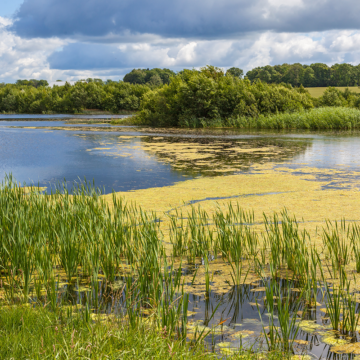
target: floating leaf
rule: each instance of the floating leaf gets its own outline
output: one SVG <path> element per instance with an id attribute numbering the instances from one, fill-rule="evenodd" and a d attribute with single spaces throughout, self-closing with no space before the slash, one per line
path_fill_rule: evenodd
<path id="1" fill-rule="evenodd" d="M 254 331 L 244 330 L 242 331 L 237 332 L 231 336 L 234 336 L 232 337 L 239 338 L 245 338 L 249 336 L 250 335 L 254 334 Z"/>
<path id="2" fill-rule="evenodd" d="M 256 303 L 250 302 L 249 301 L 249 305 L 256 307 L 259 306 L 257 307 L 262 307 L 262 305 Z"/>
<path id="3" fill-rule="evenodd" d="M 266 288 L 264 287 L 258 287 L 260 288 L 256 288 L 249 290 L 252 292 L 261 292 L 266 291 Z"/>
<path id="4" fill-rule="evenodd" d="M 349 343 L 349 341 L 348 340 L 336 338 L 337 337 L 333 336 L 325 335 L 327 336 L 323 336 L 321 339 L 322 342 L 328 345 L 344 345 Z"/>
<path id="5" fill-rule="evenodd" d="M 223 348 L 227 348 L 232 347 L 232 343 L 230 342 L 221 342 L 217 344 L 218 347 Z"/>
<path id="6" fill-rule="evenodd" d="M 342 353 L 345 354 L 351 354 L 349 353 L 356 354 L 360 354 L 360 343 L 352 343 L 354 344 L 349 344 L 333 346 L 330 350 L 333 352 L 340 354 Z"/>
<path id="7" fill-rule="evenodd" d="M 238 352 L 240 351 L 236 348 L 221 348 L 220 351 L 223 355 L 231 355 Z"/>
<path id="8" fill-rule="evenodd" d="M 296 343 L 300 345 L 308 345 L 309 342 L 305 340 L 297 339 L 293 341 L 295 342 L 293 343 Z"/>

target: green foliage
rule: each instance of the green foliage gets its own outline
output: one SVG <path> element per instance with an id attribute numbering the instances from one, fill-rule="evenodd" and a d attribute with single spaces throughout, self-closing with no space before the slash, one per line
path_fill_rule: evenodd
<path id="1" fill-rule="evenodd" d="M 123 81 L 133 84 L 146 84 L 158 86 L 164 84 L 169 84 L 171 75 L 172 76 L 176 74 L 173 71 L 168 69 L 163 69 L 156 68 L 152 69 L 134 69 L 129 73 L 125 75 Z"/>
<path id="2" fill-rule="evenodd" d="M 325 64 L 319 63 L 315 63 L 310 65 L 304 65 L 297 63 L 291 65 L 286 63 L 281 65 L 258 67 L 247 72 L 246 76 L 252 81 L 259 79 L 264 82 L 277 84 L 284 82 L 291 84 L 293 86 L 298 86 L 301 84 L 306 87 L 348 86 L 357 86 L 360 82 L 360 65 L 354 66 L 350 64 L 335 64 L 329 67 Z"/>
<path id="3" fill-rule="evenodd" d="M 31 86 L 37 88 L 43 86 L 47 86 L 49 85 L 47 81 L 45 80 L 40 80 L 32 79 L 30 80 L 18 80 L 16 81 L 16 85 L 23 86 Z"/>
<path id="4" fill-rule="evenodd" d="M 0 112 L 31 113 L 75 113 L 80 112 L 85 109 L 97 109 L 117 113 L 123 110 L 131 111 L 135 111 L 139 109 L 141 100 L 145 93 L 151 90 L 145 85 L 132 84 L 121 82 L 108 81 L 105 83 L 100 79 L 87 79 L 87 82 L 78 82 L 73 86 L 67 83 L 65 86 L 55 86 L 52 88 L 43 86 L 37 87 L 26 85 L 22 83 L 12 84 L 8 84 L 4 86 L 0 86 Z"/>
<path id="5" fill-rule="evenodd" d="M 351 108 L 341 107 L 324 107 L 308 110 L 303 110 L 298 112 L 260 115 L 257 117 L 250 117 L 240 116 L 228 119 L 220 125 L 222 126 L 227 127 L 235 127 L 245 129 L 272 129 L 283 130 L 287 129 L 320 130 L 341 130 L 360 129 L 360 110 Z"/>
<path id="6" fill-rule="evenodd" d="M 238 78 L 242 78 L 244 74 L 242 69 L 234 67 L 231 67 L 233 68 L 229 68 L 226 72 L 227 77 L 228 76 L 232 76 Z"/>
<path id="7" fill-rule="evenodd" d="M 99 322 L 87 323 L 80 314 L 75 314 L 68 315 L 65 307 L 62 313 L 58 316 L 47 310 L 40 307 L 34 308 L 18 306 L 0 309 L 0 335 L 2 339 L 2 345 L 0 349 L 0 359 L 7 359 L 100 359 L 201 359 L 216 359 L 215 354 L 206 354 L 201 347 L 191 350 L 187 344 L 182 341 L 176 341 L 160 331 L 150 331 L 149 326 L 140 326 L 135 329 L 128 328 L 116 320 L 109 322 Z"/>
<path id="8" fill-rule="evenodd" d="M 248 79 L 243 80 L 232 76 L 225 76 L 221 69 L 211 66 L 203 67 L 200 72 L 196 70 L 184 70 L 176 76 L 171 78 L 170 84 L 149 92 L 145 94 L 137 120 L 143 124 L 155 126 L 181 126 L 185 127 L 218 126 L 227 119 L 239 116 L 256 117 L 262 114 L 274 113 L 286 111 L 291 112 L 312 108 L 313 104 L 310 96 L 306 91 L 296 90 L 280 85 L 270 85 L 257 81 L 252 84 Z"/>

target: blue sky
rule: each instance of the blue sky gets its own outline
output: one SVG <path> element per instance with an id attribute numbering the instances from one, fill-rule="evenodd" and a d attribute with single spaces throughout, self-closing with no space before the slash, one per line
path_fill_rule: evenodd
<path id="1" fill-rule="evenodd" d="M 297 62 L 304 63 L 324 62 L 328 64 L 347 62 L 360 64 L 360 23 L 358 19 L 360 8 L 359 0 L 224 0 L 151 0 L 34 0 L 0 0 L 0 81 L 15 81 L 20 78 L 42 78 L 51 81 L 58 79 L 73 80 L 90 77 L 119 80 L 132 68 L 163 67 L 179 70 L 185 68 L 199 67 L 210 64 L 225 68 L 236 66 L 246 71 L 258 66 Z"/>
<path id="2" fill-rule="evenodd" d="M 20 6 L 23 2 L 23 0 L 1 0 L 0 9 L 0 16 L 7 17 L 11 17 Z"/>

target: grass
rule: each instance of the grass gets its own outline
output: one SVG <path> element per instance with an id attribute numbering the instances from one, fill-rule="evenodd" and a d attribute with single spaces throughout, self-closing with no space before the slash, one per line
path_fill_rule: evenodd
<path id="1" fill-rule="evenodd" d="M 293 130 L 343 130 L 360 129 L 360 110 L 352 108 L 340 107 L 324 107 L 310 110 L 291 113 L 281 113 L 273 115 L 261 115 L 257 118 L 253 117 L 240 117 L 229 119 L 222 125 L 226 127 L 232 127 L 244 129 L 254 129 Z"/>
<path id="2" fill-rule="evenodd" d="M 182 341 L 173 339 L 164 331 L 150 331 L 149 327 L 141 326 L 133 329 L 115 321 L 95 321 L 89 324 L 81 314 L 70 314 L 65 310 L 59 315 L 40 307 L 34 308 L 21 306 L 0 308 L 0 335 L 2 339 L 0 350 L 0 359 L 7 359 L 100 359 L 205 359 L 217 359 L 214 355 L 206 352 L 201 346 L 194 350 Z"/>
<path id="3" fill-rule="evenodd" d="M 188 128 L 234 128 L 246 130 L 311 130 L 315 131 L 322 130 L 351 130 L 360 128 L 360 110 L 355 108 L 341 107 L 322 107 L 309 110 L 305 110 L 293 112 L 286 112 L 274 114 L 261 114 L 255 117 L 249 116 L 242 116 L 232 117 L 225 119 L 221 118 L 213 119 L 203 119 L 200 121 L 193 121 L 188 123 Z M 111 121 L 112 124 L 135 125 L 142 125 L 136 117 L 129 119 Z"/>
<path id="4" fill-rule="evenodd" d="M 324 94 L 325 90 L 329 87 L 311 87 L 305 89 L 308 90 L 311 96 L 317 98 L 321 97 Z M 337 89 L 343 91 L 345 91 L 345 89 L 349 89 L 351 91 L 356 93 L 360 93 L 360 87 L 356 86 L 352 86 L 348 87 L 334 87 Z"/>
<path id="5" fill-rule="evenodd" d="M 26 192 L 8 177 L 0 188 L 0 299 L 0 333 L 4 339 L 0 351 L 0 358 L 71 358 L 109 359 L 162 358 L 214 358 L 220 355 L 215 345 L 216 355 L 210 353 L 205 342 L 191 338 L 191 329 L 197 328 L 188 319 L 189 296 L 195 284 L 203 290 L 206 307 L 210 309 L 209 298 L 228 281 L 231 289 L 261 281 L 267 284 L 265 300 L 260 296 L 270 316 L 271 337 L 259 338 L 261 352 L 253 352 L 247 347 L 241 358 L 294 358 L 293 346 L 307 316 L 306 307 L 313 307 L 319 290 L 324 292 L 329 323 L 336 332 L 328 332 L 328 342 L 340 346 L 349 342 L 358 328 L 359 315 L 356 303 L 356 278 L 349 262 L 357 256 L 357 248 L 352 245 L 359 243 L 359 226 L 353 223 L 328 224 L 322 231 L 322 249 L 311 246 L 312 240 L 306 230 L 299 229 L 297 220 L 286 212 L 264 218 L 265 231 L 254 231 L 254 214 L 232 205 L 226 210 L 217 209 L 211 214 L 196 206 L 184 215 L 178 212 L 170 224 L 171 237 L 174 247 L 166 246 L 158 215 L 113 197 L 112 210 L 92 187 L 80 186 L 69 192 L 42 195 L 35 188 Z M 210 323 L 218 306 L 214 306 L 203 321 L 201 333 L 207 333 L 207 328 L 223 335 L 223 325 L 228 319 Z M 197 264 L 197 271 L 186 276 L 182 273 L 186 266 Z M 220 354 L 237 354 L 239 349 L 221 347 Z M 303 289 L 294 296 L 289 294 L 295 283 Z M 279 318 L 279 330 L 275 327 L 274 318 Z M 303 311 L 298 315 L 300 303 Z"/>

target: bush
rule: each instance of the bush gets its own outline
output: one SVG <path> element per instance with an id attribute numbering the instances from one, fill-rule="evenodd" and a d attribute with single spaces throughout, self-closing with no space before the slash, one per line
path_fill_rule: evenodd
<path id="1" fill-rule="evenodd" d="M 313 102 L 308 92 L 302 92 L 279 85 L 269 85 L 259 81 L 252 84 L 248 80 L 244 80 L 230 76 L 225 76 L 216 68 L 209 66 L 200 71 L 192 70 L 185 70 L 170 80 L 170 84 L 149 92 L 144 96 L 141 106 L 141 110 L 137 118 L 142 124 L 154 126 L 181 126 L 185 127 L 200 126 L 204 124 L 220 124 L 230 117 L 257 117 L 261 114 L 268 114 L 287 111 L 291 112 L 313 108 Z"/>

